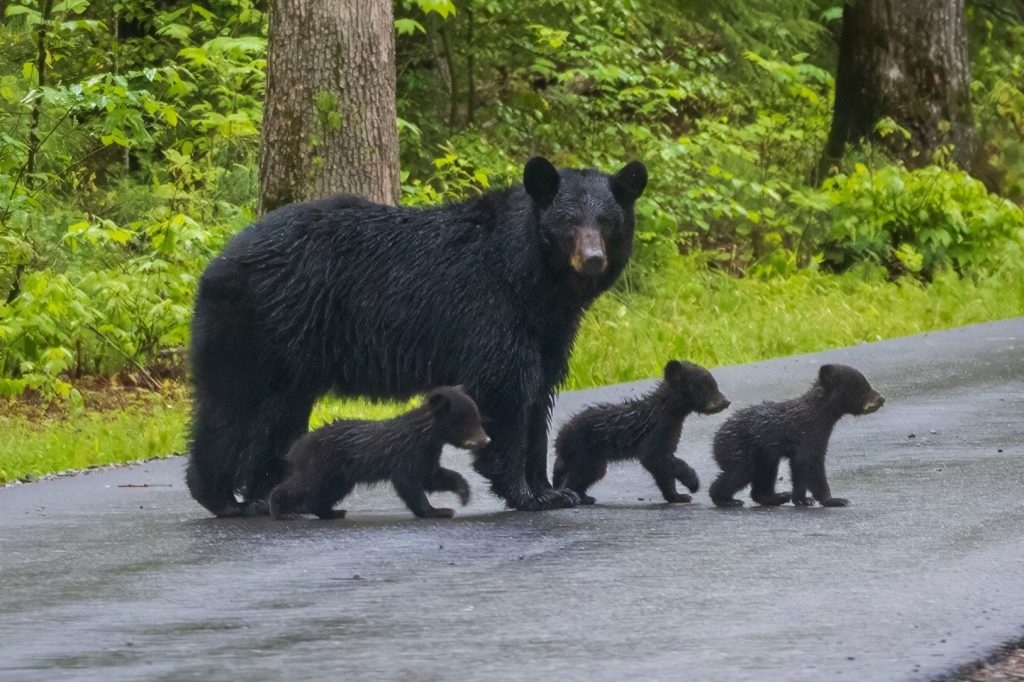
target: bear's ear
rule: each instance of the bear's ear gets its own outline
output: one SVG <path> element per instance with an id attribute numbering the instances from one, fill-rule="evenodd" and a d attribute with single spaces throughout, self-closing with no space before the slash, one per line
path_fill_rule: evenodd
<path id="1" fill-rule="evenodd" d="M 664 379 L 671 383 L 682 381 L 684 374 L 684 369 L 682 363 L 677 360 L 671 360 L 664 366 Z"/>
<path id="2" fill-rule="evenodd" d="M 447 395 L 438 392 L 430 395 L 428 399 L 428 404 L 433 414 L 439 416 L 444 414 L 449 411 L 451 404 L 449 397 Z"/>
<path id="3" fill-rule="evenodd" d="M 610 184 L 614 197 L 620 204 L 629 205 L 635 202 L 643 192 L 646 186 L 648 178 L 646 169 L 643 163 L 634 160 L 630 162 L 610 178 Z"/>
<path id="4" fill-rule="evenodd" d="M 560 178 L 557 170 L 551 162 L 542 157 L 533 157 L 526 163 L 524 170 L 524 185 L 527 193 L 542 210 L 549 207 L 558 191 L 560 182 Z"/>
<path id="5" fill-rule="evenodd" d="M 821 385 L 827 389 L 832 389 L 837 379 L 837 369 L 836 365 L 830 364 L 820 366 L 818 378 Z"/>

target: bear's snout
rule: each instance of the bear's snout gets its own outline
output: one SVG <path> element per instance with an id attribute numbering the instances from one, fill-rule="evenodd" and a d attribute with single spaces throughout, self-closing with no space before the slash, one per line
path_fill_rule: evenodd
<path id="1" fill-rule="evenodd" d="M 875 412 L 883 406 L 885 402 L 885 397 L 875 391 L 865 404 L 863 408 L 863 414 L 869 414 Z"/>
<path id="2" fill-rule="evenodd" d="M 715 414 L 724 410 L 730 406 L 731 402 L 720 393 L 708 402 L 706 409 L 706 414 Z"/>
<path id="3" fill-rule="evenodd" d="M 571 266 L 579 273 L 592 277 L 602 274 L 608 265 L 603 240 L 599 231 L 595 229 L 589 228 L 577 230 L 574 252 L 570 260 Z"/>
<path id="4" fill-rule="evenodd" d="M 485 433 L 482 432 L 468 439 L 462 443 L 462 448 L 469 450 L 476 450 L 484 448 L 491 443 L 491 438 Z"/>

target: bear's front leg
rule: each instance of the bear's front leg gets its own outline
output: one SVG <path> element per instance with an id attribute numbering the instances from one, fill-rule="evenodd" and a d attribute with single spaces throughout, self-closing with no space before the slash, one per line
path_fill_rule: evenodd
<path id="1" fill-rule="evenodd" d="M 699 479 L 694 469 L 684 461 L 676 457 L 672 457 L 672 464 L 674 471 L 675 478 L 681 483 L 688 488 L 691 493 L 697 493 L 700 486 Z"/>
<path id="2" fill-rule="evenodd" d="M 481 413 L 489 418 L 487 430 L 491 440 L 489 445 L 475 453 L 474 469 L 489 480 L 492 492 L 503 499 L 509 508 L 524 511 L 539 511 L 574 506 L 575 494 L 564 495 L 550 487 L 543 488 L 548 479 L 543 471 L 533 482 L 528 475 L 528 447 L 531 435 L 530 426 L 541 416 L 540 422 L 546 428 L 545 412 L 531 409 L 529 400 L 517 392 L 510 391 L 507 384 L 499 390 L 478 390 L 477 401 Z M 535 449 L 541 441 L 535 430 L 533 442 Z M 532 466 L 538 466 L 536 454 Z M 546 453 L 541 466 L 546 464 Z"/>
<path id="3" fill-rule="evenodd" d="M 454 510 L 447 508 L 434 508 L 427 498 L 424 488 L 419 480 L 411 481 L 403 479 L 392 479 L 393 484 L 399 496 L 414 515 L 420 518 L 450 518 L 454 516 Z"/>
<path id="4" fill-rule="evenodd" d="M 555 489 L 547 477 L 549 412 L 547 405 L 554 399 L 546 396 L 542 401 L 536 402 L 530 411 L 528 422 L 528 435 L 526 457 L 526 478 L 533 497 L 544 499 L 556 496 L 563 498 L 562 503 L 549 508 L 572 507 L 580 503 L 580 498 L 573 489 Z"/>
<path id="5" fill-rule="evenodd" d="M 819 457 L 807 462 L 805 473 L 808 486 L 813 497 L 819 504 L 825 507 L 843 507 L 849 504 L 847 499 L 832 497 L 825 470 L 824 459 L 824 453 Z"/>
<path id="6" fill-rule="evenodd" d="M 440 466 L 437 466 L 424 482 L 425 489 L 430 492 L 446 491 L 455 493 L 459 496 L 462 506 L 467 505 L 471 496 L 469 485 L 465 478 L 457 472 Z"/>
<path id="7" fill-rule="evenodd" d="M 675 457 L 659 457 L 657 458 L 641 458 L 641 463 L 652 475 L 666 502 L 673 503 L 689 503 L 693 498 L 689 495 L 679 493 L 676 488 L 676 478 Z"/>

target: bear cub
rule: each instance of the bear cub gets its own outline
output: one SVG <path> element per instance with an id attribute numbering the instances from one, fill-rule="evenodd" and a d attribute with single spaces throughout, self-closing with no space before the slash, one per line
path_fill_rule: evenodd
<path id="1" fill-rule="evenodd" d="M 458 494 L 463 505 L 468 503 L 470 495 L 468 483 L 459 473 L 439 466 L 442 447 L 447 444 L 470 450 L 481 449 L 490 443 L 475 402 L 459 387 L 439 387 L 429 393 L 423 405 L 390 420 L 379 421 L 339 420 L 305 435 L 292 446 L 286 457 L 288 472 L 284 480 L 271 492 L 269 500 L 271 514 L 278 519 L 294 514 L 312 514 L 324 519 L 343 518 L 346 511 L 332 508 L 359 483 L 369 484 L 390 481 L 398 494 L 412 512 L 419 518 L 447 518 L 455 515 L 452 509 L 431 507 L 426 491 L 449 491 Z"/>
<path id="2" fill-rule="evenodd" d="M 697 364 L 672 360 L 664 366 L 664 378 L 650 394 L 618 404 L 602 404 L 591 407 L 574 416 L 560 431 L 557 437 L 553 480 L 556 488 L 567 488 L 577 493 L 582 504 L 594 504 L 594 498 L 585 494 L 588 488 L 605 476 L 609 461 L 638 459 L 644 468 L 651 473 L 665 500 L 671 503 L 691 502 L 691 495 L 677 493 L 676 479 L 694 493 L 699 489 L 699 478 L 688 464 L 675 456 L 684 420 L 690 413 L 713 414 L 723 410 L 731 404 L 722 394 L 710 372 Z"/>
<path id="3" fill-rule="evenodd" d="M 752 499 L 760 505 L 777 506 L 791 500 L 797 506 L 811 506 L 812 500 L 807 497 L 807 490 L 821 506 L 840 507 L 849 504 L 846 499 L 832 497 L 825 471 L 825 459 L 828 443 L 835 424 L 844 415 L 865 415 L 877 411 L 885 402 L 884 397 L 874 390 L 860 372 L 848 366 L 829 364 L 820 368 L 817 380 L 803 396 L 783 402 L 767 402 L 743 409 L 729 418 L 715 435 L 713 447 L 714 458 L 722 470 L 710 489 L 711 500 L 719 507 L 742 506 L 743 502 L 732 497 L 749 484 Z M 793 492 L 774 492 L 781 457 L 789 459 Z"/>

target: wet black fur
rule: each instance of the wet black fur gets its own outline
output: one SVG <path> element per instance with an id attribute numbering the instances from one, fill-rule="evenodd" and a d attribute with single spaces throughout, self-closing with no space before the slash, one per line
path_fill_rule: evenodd
<path id="1" fill-rule="evenodd" d="M 416 209 L 378 205 L 349 195 L 280 208 L 238 234 L 208 267 L 200 281 L 193 320 L 191 358 L 194 402 L 187 484 L 193 497 L 216 515 L 233 515 L 264 498 L 283 476 L 283 455 L 306 430 L 313 402 L 323 394 L 402 399 L 440 385 L 462 384 L 490 420 L 491 445 L 478 454 L 473 465 L 511 507 L 530 510 L 572 505 L 575 496 L 552 490 L 546 474 L 547 429 L 554 393 L 566 375 L 571 347 L 584 310 L 619 277 L 631 253 L 635 202 L 646 184 L 644 165 L 633 161 L 612 177 L 594 170 L 556 170 L 544 159 L 532 159 L 524 170 L 524 184 L 437 208 Z M 607 267 L 595 277 L 581 274 L 569 266 L 576 238 L 586 228 L 599 230 L 607 253 Z"/>
<path id="2" fill-rule="evenodd" d="M 609 461 L 636 459 L 650 472 L 667 502 L 690 502 L 692 496 L 676 492 L 676 479 L 694 493 L 699 489 L 699 480 L 694 470 L 685 462 L 675 456 L 685 418 L 692 412 L 711 415 L 729 406 L 709 371 L 697 365 L 673 360 L 665 365 L 663 381 L 648 395 L 622 403 L 596 405 L 577 414 L 561 429 L 556 440 L 556 458 L 553 475 L 554 486 L 574 490 L 583 504 L 593 504 L 595 499 L 586 494 L 588 488 L 604 477 Z"/>
<path id="3" fill-rule="evenodd" d="M 767 402 L 743 409 L 728 419 L 716 434 L 713 447 L 714 458 L 722 470 L 710 489 L 711 498 L 717 506 L 741 506 L 743 502 L 732 497 L 749 484 L 753 501 L 763 505 L 776 506 L 791 500 L 798 506 L 811 505 L 807 490 L 822 506 L 846 506 L 848 500 L 832 497 L 825 472 L 825 459 L 829 440 L 834 426 L 842 416 L 867 414 L 880 408 L 885 400 L 870 385 L 861 373 L 850 367 L 839 365 L 825 365 L 820 368 L 818 379 L 807 393 L 798 398 L 782 402 Z M 793 492 L 774 492 L 781 458 L 789 459 L 793 485 Z"/>
<path id="4" fill-rule="evenodd" d="M 345 511 L 333 511 L 334 505 L 348 495 L 356 484 L 372 484 L 390 481 L 399 495 L 413 513 L 420 518 L 452 517 L 454 510 L 433 508 L 425 495 L 427 491 L 450 491 L 458 494 L 463 505 L 468 503 L 470 495 L 469 485 L 460 474 L 439 465 L 443 445 L 448 444 L 463 448 L 487 441 L 475 403 L 460 389 L 443 386 L 431 392 L 423 405 L 393 419 L 384 421 L 340 420 L 305 435 L 294 444 L 286 458 L 288 475 L 269 495 L 270 512 L 276 518 L 294 514 L 313 514 L 325 519 L 344 517 Z"/>

